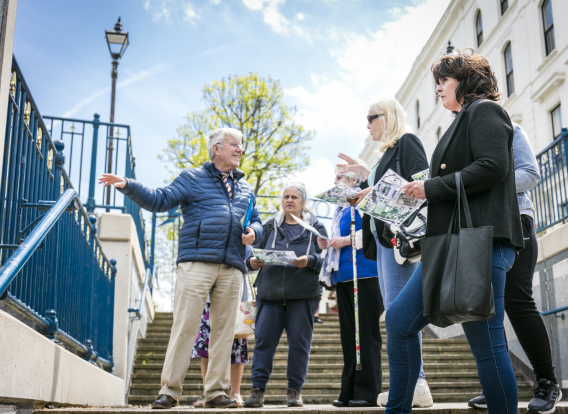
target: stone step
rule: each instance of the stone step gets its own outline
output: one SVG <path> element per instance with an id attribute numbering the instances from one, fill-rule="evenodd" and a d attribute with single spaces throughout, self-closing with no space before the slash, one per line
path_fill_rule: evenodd
<path id="1" fill-rule="evenodd" d="M 458 394 L 452 393 L 432 393 L 433 400 L 436 402 L 435 407 L 442 403 L 462 403 L 466 400 L 465 406 L 467 406 L 467 401 L 479 395 L 480 389 L 473 392 L 463 391 Z M 331 401 L 337 399 L 338 392 L 326 394 L 320 393 L 302 393 L 302 398 L 305 404 L 324 404 L 329 405 Z M 156 397 L 156 391 L 153 395 L 129 395 L 129 403 L 132 405 L 147 405 L 152 403 Z M 370 407 L 362 409 L 339 409 L 331 407 L 329 413 L 338 414 L 338 412 L 351 414 L 360 413 L 366 413 L 372 411 L 384 411 L 384 409 Z M 265 397 L 265 404 L 270 405 L 284 405 L 285 409 L 286 394 L 267 395 Z M 199 398 L 200 394 L 183 395 L 180 400 L 180 405 L 190 405 Z M 524 408 L 532 396 L 532 393 L 519 394 L 520 401 L 525 401 Z M 482 414 L 487 411 L 469 409 L 463 413 L 474 414 Z M 415 409 L 414 411 L 422 413 L 431 412 L 437 412 L 426 409 Z M 445 411 L 437 411 L 442 414 L 455 414 L 456 411 Z M 565 411 L 561 411 L 557 410 L 555 414 L 564 412 L 568 414 L 568 404 Z M 260 413 L 264 409 L 254 409 L 254 413 Z M 524 414 L 527 408 L 517 411 Z M 300 409 L 295 409 L 296 412 L 305 410 L 304 406 L 304 410 Z M 225 409 L 224 413 L 232 412 Z M 245 400 L 247 395 L 242 395 Z M 54 414 L 51 410 L 49 414 Z M 279 409 L 279 414 L 283 413 Z M 323 412 L 319 410 L 317 412 Z"/>
<path id="2" fill-rule="evenodd" d="M 456 345 L 466 345 L 469 347 L 466 340 L 454 339 L 423 339 L 423 346 L 435 346 L 443 350 Z M 152 337 L 147 338 L 143 338 L 138 341 L 138 346 L 145 345 L 160 345 L 167 346 L 169 338 L 163 337 L 156 338 Z M 318 346 L 331 345 L 336 346 L 341 343 L 338 335 L 337 338 L 314 338 L 312 341 L 312 346 Z M 286 337 L 284 335 L 280 341 L 280 345 L 286 346 L 288 345 Z M 248 344 L 252 347 L 255 343 L 254 339 L 249 339 Z M 386 343 L 385 337 L 382 342 Z"/>
<path id="3" fill-rule="evenodd" d="M 454 364 L 444 364 L 424 362 L 424 369 L 427 375 L 430 373 L 441 372 L 477 372 L 477 368 L 475 362 Z M 316 373 L 328 373 L 336 375 L 341 375 L 343 368 L 343 363 L 339 364 L 326 364 L 310 363 L 309 368 L 309 372 Z M 137 363 L 134 367 L 134 373 L 140 373 L 161 372 L 162 370 L 163 364 L 145 364 Z M 273 364 L 273 373 L 285 373 L 287 370 L 287 363 L 281 364 Z M 200 373 L 200 363 L 191 363 L 188 368 L 188 373 Z M 383 361 L 382 368 L 384 372 L 388 371 L 388 364 Z"/>
<path id="4" fill-rule="evenodd" d="M 311 405 L 306 403 L 303 408 L 288 408 L 284 403 L 284 398 L 274 404 L 257 409 L 246 409 L 247 412 L 251 411 L 257 414 L 269 413 L 282 414 L 295 414 L 299 413 L 306 414 L 347 414 L 378 413 L 384 412 L 385 408 L 374 407 L 370 407 L 363 409 L 351 409 L 345 408 L 339 409 L 334 407 L 329 404 L 330 400 L 326 401 L 325 405 Z M 78 407 L 66 408 L 54 408 L 39 410 L 33 410 L 35 414 L 117 414 L 123 413 L 142 414 L 156 414 L 156 410 L 151 410 L 148 405 L 152 401 L 147 401 L 142 403 L 145 407 L 135 407 L 113 408 L 106 407 L 100 408 L 82 408 Z M 473 410 L 468 408 L 466 403 L 446 403 L 436 402 L 433 407 L 416 410 L 416 412 L 428 414 L 487 414 L 487 410 Z M 187 407 L 190 404 L 182 399 L 182 406 L 167 410 L 168 414 L 187 414 L 188 408 L 192 412 L 214 414 L 228 414 L 232 412 L 244 412 L 243 410 L 211 409 L 196 409 Z M 568 414 L 568 401 L 562 401 L 557 405 L 555 414 Z M 524 402 L 520 402 L 518 413 L 526 413 L 527 401 L 525 398 Z M 332 396 L 333 400 L 338 396 Z"/>
<path id="5" fill-rule="evenodd" d="M 172 325 L 164 322 L 160 321 L 160 323 L 156 323 L 154 322 L 148 325 L 147 332 L 152 333 L 156 332 L 169 331 L 171 330 Z M 321 331 L 334 329 L 336 333 L 340 330 L 340 326 L 339 322 L 328 322 L 321 324 L 314 324 L 314 331 L 318 332 Z M 385 330 L 384 327 L 380 330 Z"/>
<path id="6" fill-rule="evenodd" d="M 441 362 L 454 364 L 466 361 L 475 361 L 471 354 L 432 354 L 427 356 L 428 362 L 440 361 Z M 340 353 L 334 354 L 326 354 L 312 353 L 310 356 L 309 365 L 316 364 L 343 364 L 343 357 Z M 157 363 L 163 365 L 165 354 L 155 354 L 153 355 L 140 355 L 135 358 L 135 363 L 150 364 Z M 287 363 L 288 359 L 287 353 L 277 353 L 274 357 L 274 363 Z M 254 357 L 254 353 L 250 351 L 249 356 L 250 361 L 253 361 Z"/>
<path id="7" fill-rule="evenodd" d="M 432 393 L 452 393 L 461 394 L 461 391 L 465 390 L 469 392 L 477 392 L 481 393 L 481 387 L 478 380 L 473 381 L 446 382 L 429 382 L 429 386 Z M 308 394 L 315 394 L 319 392 L 325 394 L 339 393 L 341 389 L 341 382 L 334 382 L 330 383 L 305 383 L 301 392 Z M 151 383 L 133 383 L 130 390 L 130 395 L 155 395 L 159 388 L 159 384 Z M 285 394 L 287 390 L 287 382 L 269 382 L 266 388 L 266 395 L 276 395 Z M 202 392 L 203 388 L 203 384 L 190 384 L 183 384 L 184 394 L 194 395 Z M 531 390 L 529 382 L 521 381 L 517 383 L 519 391 L 525 392 Z M 241 390 L 250 390 L 253 384 L 243 382 L 241 385 Z M 384 381 L 383 391 L 388 391 L 388 381 Z"/>
<path id="8" fill-rule="evenodd" d="M 478 381 L 478 375 L 476 371 L 471 372 L 439 372 L 427 373 L 427 378 L 429 382 L 443 381 L 448 382 L 465 380 L 469 381 L 473 380 Z M 161 373 L 157 372 L 152 372 L 144 373 L 140 372 L 132 375 L 132 383 L 160 383 Z M 308 372 L 306 379 L 306 383 L 330 383 L 335 378 L 326 373 L 314 373 Z M 184 384 L 201 383 L 202 378 L 200 373 L 192 373 L 188 372 L 185 377 Z M 276 382 L 285 381 L 288 376 L 284 373 L 272 373 L 271 380 Z M 243 383 L 250 382 L 251 377 L 250 373 L 245 372 L 242 377 Z M 388 371 L 382 373 L 383 383 L 388 382 L 390 375 Z M 522 377 L 520 373 L 517 376 L 517 381 L 521 381 Z"/>
<path id="9" fill-rule="evenodd" d="M 468 344 L 454 345 L 450 348 L 446 348 L 441 346 L 437 346 L 432 343 L 423 344 L 422 350 L 423 355 L 432 354 L 440 354 L 449 351 L 455 354 L 460 353 L 471 354 L 471 349 Z M 151 355 L 157 353 L 165 353 L 168 344 L 157 345 L 147 344 L 145 345 L 139 345 L 136 352 L 140 355 Z M 323 352 L 331 354 L 336 353 L 342 354 L 342 349 L 341 345 L 328 344 L 324 346 L 312 346 L 311 353 L 319 353 Z M 276 351 L 278 353 L 288 353 L 288 345 L 279 345 Z M 254 352 L 254 343 L 249 340 L 249 353 Z M 386 344 L 383 343 L 382 348 L 383 352 L 386 352 Z"/>

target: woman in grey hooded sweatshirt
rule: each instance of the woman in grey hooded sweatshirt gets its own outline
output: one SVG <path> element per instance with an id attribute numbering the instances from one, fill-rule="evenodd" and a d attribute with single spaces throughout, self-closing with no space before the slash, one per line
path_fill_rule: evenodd
<path id="1" fill-rule="evenodd" d="M 253 270 L 260 269 L 255 284 L 257 288 L 257 307 L 254 356 L 251 373 L 252 385 L 251 395 L 245 402 L 245 407 L 262 407 L 264 402 L 264 393 L 272 370 L 274 355 L 281 336 L 285 329 L 289 348 L 288 356 L 287 379 L 288 383 L 287 402 L 288 407 L 299 407 L 303 405 L 301 391 L 307 372 L 314 325 L 314 315 L 317 310 L 322 290 L 318 278 L 322 263 L 321 250 L 317 243 L 317 237 L 297 223 L 293 216 L 298 217 L 312 226 L 322 235 L 327 236 L 325 228 L 306 208 L 307 195 L 304 185 L 300 183 L 288 183 L 283 190 L 281 210 L 264 225 L 263 237 L 254 247 L 259 249 L 294 252 L 298 258 L 289 265 L 270 265 L 252 256 L 247 259 L 247 266 Z"/>

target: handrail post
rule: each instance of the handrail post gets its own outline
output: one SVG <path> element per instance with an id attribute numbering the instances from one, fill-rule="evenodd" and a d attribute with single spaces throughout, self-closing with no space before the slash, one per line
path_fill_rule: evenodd
<path id="1" fill-rule="evenodd" d="M 92 340 L 94 334 L 93 325 L 93 321 L 95 317 L 94 312 L 95 285 L 96 271 L 98 264 L 96 254 L 97 254 L 96 237 L 97 229 L 95 225 L 96 223 L 96 216 L 89 216 L 89 220 L 92 226 L 89 243 L 91 246 L 92 251 L 91 268 L 91 282 L 90 291 L 87 292 L 88 296 L 89 304 L 88 308 L 90 317 L 89 320 L 86 345 L 91 350 L 83 358 L 89 361 L 94 357 L 92 350 L 93 349 Z"/>
<path id="2" fill-rule="evenodd" d="M 98 143 L 98 135 L 100 123 L 100 114 L 94 114 L 93 127 L 93 140 L 92 144 L 91 165 L 90 177 L 89 186 L 89 193 L 87 202 L 85 205 L 88 213 L 93 213 L 95 209 L 95 196 L 96 174 L 97 151 Z"/>

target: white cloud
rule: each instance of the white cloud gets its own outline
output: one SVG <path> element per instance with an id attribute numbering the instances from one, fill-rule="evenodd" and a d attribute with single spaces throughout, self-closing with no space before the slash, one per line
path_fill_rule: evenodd
<path id="1" fill-rule="evenodd" d="M 216 5 L 220 4 L 221 2 L 221 0 L 209 0 L 211 4 Z"/>
<path id="2" fill-rule="evenodd" d="M 163 21 L 170 24 L 174 16 L 181 15 L 185 21 L 192 23 L 199 18 L 192 5 L 188 0 L 146 0 L 144 3 L 144 9 L 152 14 L 153 19 L 157 21 Z"/>
<path id="3" fill-rule="evenodd" d="M 289 35 L 291 33 L 302 36 L 307 36 L 304 29 L 300 26 L 289 21 L 279 10 L 281 4 L 283 4 L 286 0 L 243 0 L 243 4 L 250 9 L 262 11 L 264 20 L 265 23 L 271 27 L 271 29 L 278 33 L 285 35 Z M 305 14 L 299 13 L 295 16 L 297 21 L 301 21 L 305 19 Z"/>
<path id="4" fill-rule="evenodd" d="M 184 7 L 184 20 L 189 22 L 191 23 L 195 23 L 195 22 L 199 17 L 196 13 L 193 7 L 190 3 L 186 3 L 183 7 Z"/>
<path id="5" fill-rule="evenodd" d="M 143 70 L 127 77 L 125 80 L 117 83 L 117 89 L 123 87 L 133 84 L 150 77 L 153 76 L 169 66 L 165 64 L 157 64 L 151 68 Z M 109 95 L 111 87 L 107 87 L 92 94 L 78 103 L 72 108 L 64 113 L 62 117 L 66 118 L 71 117 L 77 113 L 83 108 L 103 95 Z"/>
<path id="6" fill-rule="evenodd" d="M 263 1 L 261 0 L 243 0 L 243 2 L 245 5 L 247 7 L 252 10 L 261 10 L 263 6 Z"/>
<path id="7" fill-rule="evenodd" d="M 298 121 L 304 125 L 317 131 L 316 142 L 313 146 L 324 145 L 327 151 L 334 149 L 349 150 L 352 155 L 357 155 L 363 145 L 363 141 L 368 134 L 364 120 L 369 104 L 381 96 L 393 96 L 404 81 L 410 70 L 415 59 L 438 23 L 450 0 L 424 0 L 417 6 L 405 8 L 397 19 L 387 23 L 374 33 L 360 34 L 347 33 L 336 30 L 328 35 L 333 45 L 343 45 L 329 50 L 339 69 L 334 73 L 315 73 L 311 75 L 312 88 L 296 86 L 283 91 L 300 108 Z M 351 140 L 347 149 L 346 140 Z"/>

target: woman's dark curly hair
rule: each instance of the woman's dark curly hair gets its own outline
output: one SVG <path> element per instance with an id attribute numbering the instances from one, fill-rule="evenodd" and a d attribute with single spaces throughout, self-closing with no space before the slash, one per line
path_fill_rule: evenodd
<path id="1" fill-rule="evenodd" d="M 461 51 L 454 49 L 451 53 L 443 55 L 436 61 L 432 65 L 431 70 L 437 85 L 443 77 L 450 77 L 458 80 L 458 85 L 456 89 L 456 99 L 462 106 L 474 99 L 488 99 L 494 101 L 500 101 L 501 95 L 498 90 L 497 80 L 493 71 L 488 62 L 483 56 L 474 53 L 472 49 L 468 48 Z"/>

